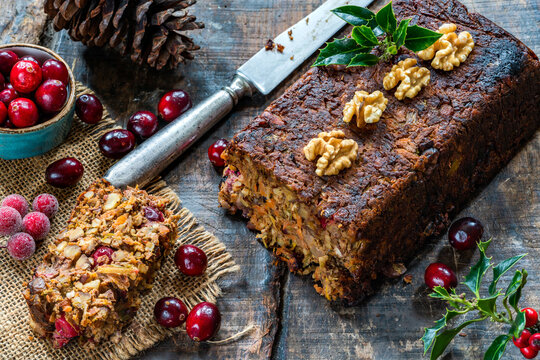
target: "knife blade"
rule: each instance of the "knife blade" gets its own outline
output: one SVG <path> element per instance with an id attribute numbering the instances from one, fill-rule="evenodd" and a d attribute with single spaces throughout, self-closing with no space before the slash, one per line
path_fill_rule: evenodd
<path id="1" fill-rule="evenodd" d="M 273 39 L 275 43 L 284 45 L 283 53 L 276 51 L 268 51 L 263 48 L 238 69 L 231 84 L 212 95 L 153 135 L 109 169 L 103 177 L 116 187 L 121 187 L 137 185 L 144 186 L 159 174 L 197 140 L 232 110 L 242 97 L 250 96 L 257 90 L 266 96 L 285 79 L 326 41 L 346 24 L 345 22 L 330 12 L 334 8 L 345 5 L 367 6 L 374 0 L 328 0 L 306 17 Z"/>

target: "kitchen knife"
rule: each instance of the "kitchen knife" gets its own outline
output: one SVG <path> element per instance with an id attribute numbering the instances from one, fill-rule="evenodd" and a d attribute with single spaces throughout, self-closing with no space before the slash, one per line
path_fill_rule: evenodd
<path id="1" fill-rule="evenodd" d="M 232 83 L 208 98 L 166 126 L 144 142 L 109 169 L 104 178 L 117 187 L 138 185 L 143 186 L 149 182 L 220 120 L 229 113 L 242 97 L 251 96 L 256 90 L 266 96 L 331 37 L 346 24 L 343 20 L 331 13 L 332 9 L 345 5 L 367 6 L 374 0 L 328 0 L 313 12 L 275 38 L 274 43 L 284 45 L 283 53 L 276 50 L 268 51 L 263 48 L 237 70 Z"/>

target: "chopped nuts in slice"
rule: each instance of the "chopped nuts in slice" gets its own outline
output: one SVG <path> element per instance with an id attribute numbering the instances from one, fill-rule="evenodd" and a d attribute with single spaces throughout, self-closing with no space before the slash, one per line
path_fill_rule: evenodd
<path id="1" fill-rule="evenodd" d="M 103 206 L 103 210 L 106 211 L 113 209 L 120 203 L 122 196 L 121 194 L 114 192 L 108 195 L 105 203 Z"/>
<path id="2" fill-rule="evenodd" d="M 356 91 L 352 100 L 345 104 L 343 111 L 343 121 L 349 123 L 355 115 L 357 126 L 360 128 L 369 123 L 374 123 L 378 122 L 383 112 L 385 111 L 388 101 L 380 91 L 376 91 L 370 94 L 365 91 Z"/>
<path id="3" fill-rule="evenodd" d="M 316 173 L 318 176 L 329 175 L 335 175 L 345 168 L 349 168 L 357 157 L 358 145 L 353 139 L 344 139 L 345 135 L 342 130 L 334 130 L 329 133 L 324 132 L 319 133 L 318 137 L 311 140 L 303 149 L 306 157 L 309 161 L 313 161 L 318 157 Z"/>
<path id="4" fill-rule="evenodd" d="M 64 248 L 64 256 L 73 260 L 74 259 L 78 257 L 81 253 L 81 249 L 79 246 L 75 245 L 69 245 Z"/>
<path id="5" fill-rule="evenodd" d="M 444 34 L 444 35 L 428 48 L 419 52 L 418 55 L 421 59 L 428 60 L 433 59 L 431 65 L 436 69 L 441 69 L 445 71 L 450 71 L 465 61 L 473 49 L 475 44 L 473 39 L 470 33 L 466 31 L 456 34 L 457 25 L 453 24 L 444 24 L 439 28 L 438 32 Z"/>
<path id="6" fill-rule="evenodd" d="M 383 78 L 383 85 L 386 91 L 395 87 L 400 82 L 401 82 L 395 92 L 395 96 L 398 100 L 402 100 L 406 97 L 411 98 L 415 97 L 421 89 L 429 84 L 430 78 L 430 73 L 427 68 L 414 66 L 417 64 L 417 60 L 413 58 L 408 58 L 401 61 L 396 65 L 394 65 L 389 73 Z"/>

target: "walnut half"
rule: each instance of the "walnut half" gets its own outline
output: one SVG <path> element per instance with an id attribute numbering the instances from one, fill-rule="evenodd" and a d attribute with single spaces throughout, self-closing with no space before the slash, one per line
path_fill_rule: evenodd
<path id="1" fill-rule="evenodd" d="M 470 33 L 466 31 L 456 34 L 457 25 L 453 24 L 444 24 L 439 27 L 438 32 L 444 34 L 444 35 L 428 48 L 419 52 L 418 55 L 421 59 L 426 60 L 434 59 L 431 64 L 433 68 L 448 71 L 452 70 L 457 67 L 466 60 L 468 56 L 474 48 L 474 41 Z"/>
<path id="2" fill-rule="evenodd" d="M 389 73 L 383 78 L 383 85 L 386 91 L 395 87 L 400 81 L 401 83 L 395 91 L 395 97 L 399 100 L 403 100 L 404 97 L 411 98 L 415 97 L 421 89 L 429 84 L 430 80 L 430 72 L 427 68 L 415 66 L 417 64 L 417 60 L 413 58 L 408 58 L 401 61 L 396 65 L 394 65 Z"/>
<path id="3" fill-rule="evenodd" d="M 349 168 L 357 157 L 358 145 L 353 139 L 344 139 L 345 135 L 342 130 L 334 130 L 329 133 L 325 132 L 319 133 L 317 138 L 311 139 L 309 143 L 303 149 L 306 157 L 309 161 L 313 161 L 318 157 L 316 173 L 318 176 L 329 175 L 337 175 L 342 169 Z"/>
<path id="4" fill-rule="evenodd" d="M 385 111 L 388 101 L 380 91 L 376 91 L 370 94 L 365 91 L 356 91 L 352 100 L 345 104 L 343 111 L 343 121 L 349 123 L 355 115 L 357 126 L 360 128 L 369 123 L 375 123 L 379 121 L 382 114 Z"/>

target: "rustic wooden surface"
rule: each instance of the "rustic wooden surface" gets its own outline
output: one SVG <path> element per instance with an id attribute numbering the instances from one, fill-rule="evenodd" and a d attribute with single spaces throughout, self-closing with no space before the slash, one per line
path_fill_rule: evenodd
<path id="1" fill-rule="evenodd" d="M 400 280 L 383 282 L 378 293 L 359 306 L 352 308 L 333 307 L 313 291 L 310 279 L 291 275 L 281 266 L 274 266 L 272 257 L 256 240 L 254 234 L 246 229 L 244 220 L 226 215 L 217 205 L 217 190 L 220 177 L 207 160 L 206 149 L 217 138 L 229 138 L 244 126 L 298 77 L 301 70 L 269 96 L 243 100 L 237 109 L 169 168 L 164 175 L 166 179 L 204 226 L 223 240 L 242 269 L 241 273 L 223 280 L 224 296 L 218 301 L 224 317 L 219 337 L 224 338 L 251 324 L 257 325 L 256 331 L 238 341 L 225 345 L 193 344 L 184 336 L 166 341 L 141 355 L 140 359 L 422 359 L 420 336 L 424 327 L 439 317 L 443 310 L 442 304 L 428 299 L 422 273 L 429 263 L 438 260 L 451 264 L 463 275 L 476 258 L 474 253 L 455 253 L 444 239 L 435 239 L 409 265 L 408 273 L 413 275 L 413 284 L 407 285 Z M 260 48 L 268 38 L 274 36 L 316 8 L 323 0 L 200 0 L 191 10 L 207 27 L 195 34 L 195 39 L 202 47 L 195 60 L 174 72 L 157 72 L 139 68 L 103 50 L 88 49 L 71 41 L 65 33 L 54 33 L 49 29 L 41 37 L 41 42 L 60 53 L 74 68 L 78 80 L 93 88 L 119 121 L 125 121 L 130 114 L 139 109 L 154 110 L 160 95 L 169 89 L 179 87 L 190 91 L 195 103 L 227 83 L 235 69 Z M 533 270 L 540 268 L 540 204 L 540 132 L 461 213 L 481 219 L 494 240 L 489 252 L 498 260 L 523 252 L 530 253 L 522 264 L 532 274 L 522 303 L 540 307 L 539 291 L 540 281 Z M 537 0 L 464 0 L 471 10 L 483 14 L 511 32 L 540 54 L 540 8 Z M 27 39 L 36 39 L 40 16 L 36 17 L 36 26 L 24 19 L 36 16 L 35 8 L 24 4 L 35 5 L 39 0 L 3 0 L 0 4 L 0 38 L 4 41 L 25 39 L 21 31 L 28 31 Z M 490 324 L 480 324 L 465 331 L 467 337 L 458 337 L 444 359 L 478 359 L 501 329 Z M 504 359 L 522 359 L 516 348 L 510 346 Z M 373 7 L 377 8 L 387 1 L 378 0 Z"/>

